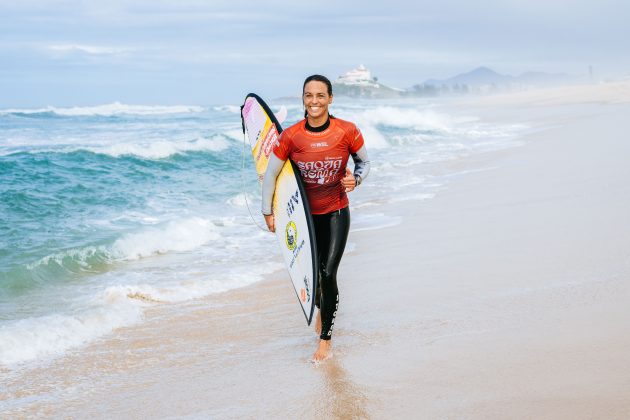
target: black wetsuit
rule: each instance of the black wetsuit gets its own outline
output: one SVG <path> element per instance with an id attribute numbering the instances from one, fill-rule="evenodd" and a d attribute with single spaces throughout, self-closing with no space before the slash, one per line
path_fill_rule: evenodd
<path id="1" fill-rule="evenodd" d="M 315 294 L 315 304 L 320 310 L 322 322 L 322 328 L 320 338 L 324 340 L 330 340 L 331 338 L 338 307 L 339 297 L 337 282 L 337 272 L 347 240 L 350 224 L 350 209 L 346 207 L 331 213 L 320 215 L 313 215 L 319 264 L 319 277 L 318 288 Z"/>
<path id="2" fill-rule="evenodd" d="M 322 322 L 321 339 L 330 341 L 337 312 L 339 301 L 337 281 L 337 273 L 347 240 L 350 224 L 350 216 L 347 197 L 340 182 L 345 173 L 346 162 L 350 153 L 355 164 L 354 175 L 358 186 L 367 175 L 370 165 L 360 132 L 350 123 L 335 119 L 335 127 L 331 127 L 331 117 L 321 127 L 311 127 L 307 121 L 296 124 L 283 132 L 283 136 L 290 131 L 304 130 L 309 138 L 301 137 L 300 147 L 296 147 L 298 153 L 310 153 L 309 157 L 318 147 L 339 145 L 343 150 L 333 152 L 334 159 L 340 160 L 339 168 L 335 167 L 333 180 L 326 179 L 316 185 L 324 184 L 324 189 L 315 191 L 319 196 L 309 196 L 314 224 L 319 267 L 318 288 L 315 292 L 315 304 L 320 310 Z M 271 205 L 276 179 L 286 158 L 290 156 L 289 149 L 290 144 L 281 142 L 271 155 L 263 182 L 262 195 L 262 214 L 271 214 Z M 317 170 L 309 171 L 309 166 L 305 165 L 301 175 L 309 194 L 308 187 L 314 185 L 314 179 L 322 172 Z M 330 128 L 336 132 L 330 137 L 323 132 Z M 330 163 L 330 158 L 327 154 L 324 158 Z M 313 210 L 313 204 L 317 204 L 317 211 Z M 334 210 L 321 211 L 332 207 Z M 300 160 L 296 164 L 300 167 Z"/>
<path id="3" fill-rule="evenodd" d="M 346 245 L 350 224 L 350 209 L 346 207 L 326 214 L 312 215 L 314 224 L 319 267 L 318 287 L 315 294 L 315 304 L 320 311 L 322 324 L 320 339 L 330 341 L 339 303 L 339 296 L 337 282 L 337 272 Z M 321 127 L 312 127 L 306 122 L 305 127 L 308 131 L 321 132 L 328 128 L 330 124 L 330 118 Z"/>

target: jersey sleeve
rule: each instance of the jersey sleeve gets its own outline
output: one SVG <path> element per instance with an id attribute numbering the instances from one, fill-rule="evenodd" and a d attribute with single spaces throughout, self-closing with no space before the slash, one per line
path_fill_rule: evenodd
<path id="1" fill-rule="evenodd" d="M 273 152 L 280 160 L 285 161 L 288 159 L 291 152 L 291 141 L 287 131 L 283 131 L 280 135 L 278 139 L 278 143 L 274 149 Z"/>
<path id="2" fill-rule="evenodd" d="M 361 132 L 355 125 L 354 128 L 350 133 L 351 133 L 350 145 L 349 150 L 351 154 L 355 153 L 364 146 L 364 140 Z"/>

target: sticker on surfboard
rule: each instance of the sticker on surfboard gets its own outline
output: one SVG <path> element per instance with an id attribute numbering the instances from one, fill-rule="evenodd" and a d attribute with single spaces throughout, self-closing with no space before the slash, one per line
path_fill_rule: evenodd
<path id="1" fill-rule="evenodd" d="M 309 326 L 312 320 L 315 304 L 315 293 L 317 286 L 317 260 L 313 222 L 303 185 L 296 167 L 291 161 L 287 159 L 277 179 L 272 205 L 276 227 L 276 235 L 288 271 L 299 302 Z M 243 131 L 247 136 L 251 149 L 259 182 L 262 183 L 271 153 L 278 141 L 282 128 L 276 117 L 267 105 L 257 94 L 249 93 L 241 109 Z M 286 116 L 286 108 L 280 109 L 278 117 L 283 120 Z"/>

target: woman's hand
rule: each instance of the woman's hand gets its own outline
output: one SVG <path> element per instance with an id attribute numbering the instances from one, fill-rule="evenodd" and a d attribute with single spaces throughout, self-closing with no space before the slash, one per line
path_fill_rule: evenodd
<path id="1" fill-rule="evenodd" d="M 346 168 L 346 175 L 342 178 L 341 182 L 345 190 L 345 192 L 350 192 L 354 190 L 356 186 L 356 180 L 352 172 L 349 168 Z"/>
<path id="2" fill-rule="evenodd" d="M 269 215 L 264 215 L 265 222 L 270 232 L 275 232 L 275 219 L 273 214 Z"/>

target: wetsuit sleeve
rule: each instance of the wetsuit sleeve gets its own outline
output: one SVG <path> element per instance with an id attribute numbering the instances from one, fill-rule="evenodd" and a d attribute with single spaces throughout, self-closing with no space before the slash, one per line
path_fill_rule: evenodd
<path id="1" fill-rule="evenodd" d="M 355 165 L 353 174 L 356 180 L 357 186 L 366 178 L 370 170 L 370 160 L 369 162 L 367 151 L 364 145 L 355 153 L 352 153 L 352 157 Z"/>
<path id="2" fill-rule="evenodd" d="M 272 214 L 272 202 L 275 189 L 276 180 L 286 160 L 282 160 L 273 153 L 272 153 L 269 158 L 267 169 L 264 176 L 262 186 L 262 212 L 264 215 L 268 215 Z"/>
<path id="3" fill-rule="evenodd" d="M 268 215 L 272 214 L 272 202 L 275 189 L 276 180 L 285 162 L 289 157 L 291 150 L 291 142 L 285 131 L 278 137 L 278 143 L 269 157 L 268 165 L 263 179 L 262 190 L 262 212 L 264 215 Z"/>
<path id="4" fill-rule="evenodd" d="M 280 160 L 285 161 L 287 160 L 291 151 L 291 142 L 285 130 L 278 138 L 278 143 L 274 149 L 273 152 Z"/>
<path id="5" fill-rule="evenodd" d="M 364 146 L 364 140 L 361 131 L 355 126 L 351 133 L 349 148 L 351 154 L 355 154 L 360 148 Z"/>

